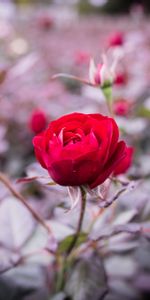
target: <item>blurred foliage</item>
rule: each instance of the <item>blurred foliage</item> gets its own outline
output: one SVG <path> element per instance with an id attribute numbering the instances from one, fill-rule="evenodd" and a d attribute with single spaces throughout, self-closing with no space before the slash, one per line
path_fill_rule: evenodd
<path id="1" fill-rule="evenodd" d="M 150 109 L 148 109 L 143 106 L 139 107 L 139 108 L 137 112 L 137 115 L 141 117 L 149 118 L 150 120 Z"/>
<path id="2" fill-rule="evenodd" d="M 99 7 L 96 6 L 96 7 L 91 4 L 90 4 L 88 0 L 82 0 L 84 1 L 79 1 L 78 5 L 77 5 L 79 13 L 87 14 L 92 13 L 100 13 L 102 11 L 102 7 L 101 6 Z"/>
<path id="3" fill-rule="evenodd" d="M 103 8 L 103 11 L 110 13 L 117 13 L 124 12 L 128 12 L 130 7 L 135 1 L 131 0 L 122 1 L 118 0 L 110 0 L 103 6 L 102 10 Z"/>
<path id="4" fill-rule="evenodd" d="M 93 295 L 95 300 L 101 300 L 107 292 L 108 288 L 107 287 L 107 280 L 103 264 L 100 257 L 97 252 L 92 252 L 88 253 L 88 250 L 86 256 L 81 258 L 76 261 L 73 266 L 70 270 L 67 275 L 67 283 L 65 289 L 67 296 L 69 296 L 74 300 L 83 300 L 92 299 Z"/>
<path id="5" fill-rule="evenodd" d="M 146 12 L 150 11 L 150 1 L 148 0 L 139 1 L 133 0 L 119 1 L 121 0 L 109 0 L 103 8 L 104 11 L 111 13 L 116 13 L 127 12 L 129 11 L 131 6 L 134 5 L 138 5 L 138 4 L 142 5 L 145 11 Z"/>
<path id="6" fill-rule="evenodd" d="M 150 11 L 150 1 L 148 0 L 139 1 L 135 0 L 128 0 L 124 1 L 118 0 L 109 0 L 105 2 L 107 3 L 103 5 L 101 4 L 97 5 L 93 5 L 91 0 L 91 3 L 90 0 L 80 0 L 77 5 L 78 9 L 80 13 L 97 13 L 104 12 L 113 14 L 122 13 L 128 13 L 132 5 L 136 5 L 140 4 L 143 5 L 145 12 L 146 13 Z M 19 4 L 42 4 L 40 5 L 46 4 L 55 3 L 55 1 L 49 0 L 14 0 L 14 3 Z M 63 5 L 63 0 L 62 3 Z M 65 0 L 64 3 L 65 5 Z"/>
<path id="7" fill-rule="evenodd" d="M 45 4 L 48 4 L 52 2 L 51 0 L 41 0 L 43 1 L 39 0 L 14 0 L 14 3 L 21 5 L 19 4 L 43 4 L 41 5 Z"/>
<path id="8" fill-rule="evenodd" d="M 148 0 L 141 1 L 129 0 L 124 1 L 116 0 L 110 0 L 105 3 L 107 4 L 97 6 L 97 5 L 95 6 L 90 3 L 90 1 L 86 0 L 80 0 L 78 4 L 78 8 L 80 13 L 98 13 L 103 12 L 113 14 L 124 13 L 128 13 L 132 5 L 136 5 L 140 4 L 144 6 L 143 7 L 145 12 L 146 13 L 150 12 L 150 1 Z"/>

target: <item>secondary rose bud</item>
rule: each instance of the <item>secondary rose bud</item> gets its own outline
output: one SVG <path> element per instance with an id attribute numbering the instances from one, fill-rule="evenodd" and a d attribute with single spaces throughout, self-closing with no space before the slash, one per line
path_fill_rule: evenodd
<path id="1" fill-rule="evenodd" d="M 113 34 L 109 36 L 108 41 L 108 46 L 111 47 L 122 46 L 124 43 L 124 34 L 121 32 L 117 32 L 113 33 Z"/>
<path id="2" fill-rule="evenodd" d="M 127 116 L 129 114 L 131 107 L 132 104 L 128 101 L 125 99 L 120 99 L 115 101 L 114 100 L 113 109 L 115 114 L 119 116 Z"/>
<path id="3" fill-rule="evenodd" d="M 37 134 L 41 132 L 46 128 L 47 120 L 46 114 L 41 110 L 35 110 L 30 117 L 29 124 L 29 126 L 32 132 L 35 132 L 33 133 Z"/>
<path id="4" fill-rule="evenodd" d="M 50 123 L 47 129 L 42 133 L 34 137 L 33 142 L 36 156 L 43 168 L 47 169 L 53 180 L 57 183 L 64 186 L 76 186 L 87 185 L 92 189 L 104 182 L 111 174 L 117 173 L 117 175 L 127 170 L 131 162 L 131 153 L 126 145 L 124 141 L 118 141 L 119 135 L 118 127 L 114 119 L 98 114 L 91 114 L 73 113 L 64 116 Z M 121 168 L 119 173 L 117 168 Z"/>
<path id="5" fill-rule="evenodd" d="M 117 73 L 115 77 L 114 84 L 119 85 L 125 85 L 127 82 L 127 77 L 126 73 L 120 73 L 122 72 L 118 73 Z"/>

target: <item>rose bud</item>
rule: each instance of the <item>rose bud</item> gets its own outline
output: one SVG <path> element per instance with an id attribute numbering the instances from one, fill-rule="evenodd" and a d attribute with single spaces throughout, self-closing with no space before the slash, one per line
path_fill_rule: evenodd
<path id="1" fill-rule="evenodd" d="M 90 60 L 89 73 L 89 77 L 90 83 L 94 85 L 98 85 L 102 87 L 103 87 L 104 83 L 109 81 L 111 84 L 113 80 L 113 72 L 111 72 L 111 67 L 109 68 L 108 64 L 103 62 L 102 64 L 97 64 L 97 67 L 95 64 L 93 59 Z"/>
<path id="2" fill-rule="evenodd" d="M 120 59 L 120 55 L 117 51 L 116 53 L 113 53 L 113 57 L 109 57 L 109 55 L 103 54 L 102 57 L 102 63 L 97 64 L 97 66 L 96 66 L 94 61 L 93 58 L 91 58 L 89 68 L 89 82 L 93 85 L 98 85 L 102 87 L 103 88 L 104 86 L 109 84 L 112 85 L 115 79 L 116 73 L 116 69 L 118 62 Z"/>
<path id="3" fill-rule="evenodd" d="M 131 162 L 126 157 L 128 154 L 128 149 L 124 141 L 118 141 L 119 135 L 118 127 L 114 119 L 98 114 L 91 114 L 73 113 L 64 116 L 50 123 L 47 129 L 42 133 L 33 138 L 33 143 L 37 160 L 39 161 L 43 168 L 47 169 L 52 179 L 57 183 L 64 186 L 76 186 L 87 185 L 92 189 L 104 182 L 109 176 L 117 171 L 117 175 L 127 170 Z M 117 167 L 121 169 L 118 173 Z M 122 169 L 119 167 L 122 163 Z"/>
<path id="4" fill-rule="evenodd" d="M 125 73 L 117 73 L 114 80 L 114 84 L 119 85 L 125 85 L 127 82 L 127 77 Z"/>
<path id="5" fill-rule="evenodd" d="M 41 110 L 35 110 L 30 117 L 29 123 L 29 127 L 33 133 L 37 134 L 41 132 L 46 128 L 47 120 L 46 114 Z"/>
<path id="6" fill-rule="evenodd" d="M 108 46 L 111 47 L 122 46 L 124 43 L 124 36 L 122 32 L 116 32 L 109 36 L 108 41 Z"/>
<path id="7" fill-rule="evenodd" d="M 129 114 L 131 107 L 131 103 L 130 103 L 125 99 L 120 99 L 115 101 L 114 100 L 113 107 L 114 113 L 119 116 L 127 116 Z"/>
<path id="8" fill-rule="evenodd" d="M 96 66 L 93 59 L 92 58 L 90 62 L 89 73 L 89 78 L 91 83 L 95 85 L 101 85 L 101 75 L 100 71 L 101 73 L 102 64 L 99 64 Z"/>

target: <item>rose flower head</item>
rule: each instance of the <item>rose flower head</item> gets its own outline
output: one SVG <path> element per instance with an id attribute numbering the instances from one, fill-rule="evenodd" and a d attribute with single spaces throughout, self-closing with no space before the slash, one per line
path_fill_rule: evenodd
<path id="1" fill-rule="evenodd" d="M 51 122 L 46 130 L 33 138 L 33 143 L 36 157 L 42 166 L 44 168 L 48 171 L 52 179 L 57 183 L 64 186 L 76 186 L 87 185 L 92 189 L 104 182 L 111 174 L 120 173 L 124 173 L 130 166 L 132 158 L 132 152 L 130 147 L 127 147 L 124 141 L 118 141 L 119 137 L 119 132 L 118 127 L 114 119 L 98 114 L 71 113 Z"/>
<path id="2" fill-rule="evenodd" d="M 30 117 L 29 124 L 30 129 L 33 133 L 37 134 L 43 131 L 46 127 L 47 122 L 47 118 L 45 112 L 41 111 L 43 110 L 38 109 L 34 111 L 33 112 Z"/>

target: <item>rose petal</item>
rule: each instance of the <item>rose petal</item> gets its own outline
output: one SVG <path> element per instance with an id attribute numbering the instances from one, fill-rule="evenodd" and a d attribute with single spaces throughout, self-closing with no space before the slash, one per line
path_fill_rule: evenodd
<path id="1" fill-rule="evenodd" d="M 104 182 L 109 176 L 113 171 L 115 168 L 122 160 L 125 156 L 125 143 L 122 141 L 118 143 L 117 148 L 114 154 L 104 167 L 103 171 L 102 169 L 100 173 L 100 174 L 94 182 L 90 184 L 90 188 L 93 188 Z"/>
<path id="2" fill-rule="evenodd" d="M 123 160 L 121 160 L 121 161 L 117 166 L 115 169 L 114 174 L 115 175 L 117 175 L 123 173 L 130 167 L 132 159 L 133 153 L 134 151 L 132 147 L 126 147 L 125 152 L 125 156 Z"/>

